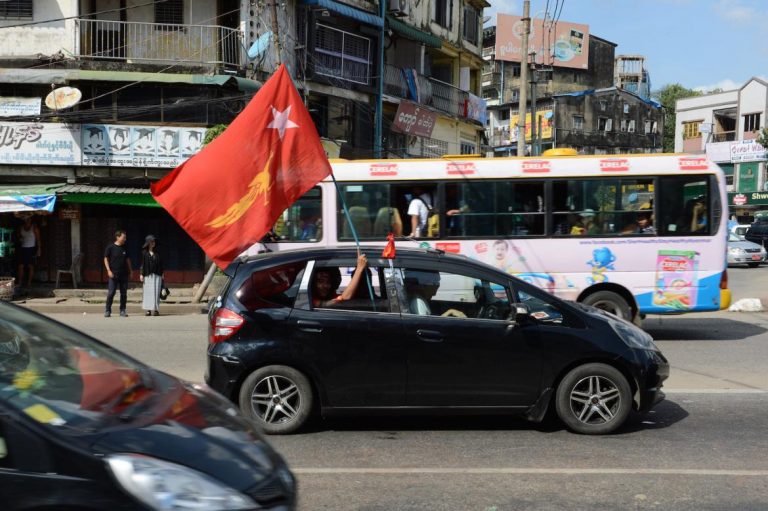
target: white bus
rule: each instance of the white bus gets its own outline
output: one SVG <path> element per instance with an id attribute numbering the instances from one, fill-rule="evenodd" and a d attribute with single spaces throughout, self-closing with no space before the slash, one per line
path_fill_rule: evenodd
<path id="1" fill-rule="evenodd" d="M 460 156 L 427 160 L 332 161 L 333 171 L 361 243 L 384 243 L 389 232 L 406 237 L 412 234 L 408 208 L 415 195 L 427 193 L 440 222 L 431 235 L 397 242 L 399 246 L 427 246 L 486 262 L 563 298 L 593 305 L 635 322 L 646 314 L 676 314 L 697 311 L 716 311 L 730 304 L 726 267 L 727 211 L 725 180 L 721 169 L 703 156 L 677 155 L 545 156 L 537 158 L 477 158 Z M 274 241 L 265 244 L 274 251 L 321 245 L 354 244 L 353 233 L 330 177 L 308 192 L 282 215 L 274 229 Z"/>

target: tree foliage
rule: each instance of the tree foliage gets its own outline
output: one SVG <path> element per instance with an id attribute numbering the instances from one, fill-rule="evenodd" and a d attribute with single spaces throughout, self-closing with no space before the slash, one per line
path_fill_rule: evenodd
<path id="1" fill-rule="evenodd" d="M 675 109 L 677 100 L 690 97 L 700 96 L 701 92 L 686 88 L 678 83 L 667 85 L 652 93 L 652 97 L 658 101 L 663 106 L 665 113 L 662 147 L 664 152 L 673 152 L 674 148 L 676 117 Z"/>
<path id="2" fill-rule="evenodd" d="M 768 127 L 764 128 L 763 128 L 757 138 L 757 142 L 767 149 L 768 149 Z"/>
<path id="3" fill-rule="evenodd" d="M 218 124 L 207 129 L 203 144 L 203 145 L 207 145 L 222 133 L 229 126 L 225 124 Z"/>

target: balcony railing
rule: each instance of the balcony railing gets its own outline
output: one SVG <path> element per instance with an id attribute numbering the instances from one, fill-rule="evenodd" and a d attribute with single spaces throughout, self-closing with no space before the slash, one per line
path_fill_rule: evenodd
<path id="1" fill-rule="evenodd" d="M 434 108 L 456 117 L 465 118 L 465 105 L 469 97 L 468 93 L 447 83 L 420 75 L 416 75 L 420 103 Z M 414 101 L 405 78 L 401 69 L 390 65 L 385 65 L 384 88 L 386 94 Z"/>
<path id="2" fill-rule="evenodd" d="M 79 43 L 79 53 L 78 57 L 97 60 L 117 60 L 134 62 L 157 63 L 170 62 L 182 65 L 203 65 L 218 67 L 241 67 L 243 63 L 243 41 L 242 34 L 239 30 L 221 26 L 165 24 L 84 19 L 77 19 Z"/>
<path id="3" fill-rule="evenodd" d="M 713 133 L 712 140 L 713 142 L 717 142 L 736 141 L 736 131 L 725 131 Z"/>

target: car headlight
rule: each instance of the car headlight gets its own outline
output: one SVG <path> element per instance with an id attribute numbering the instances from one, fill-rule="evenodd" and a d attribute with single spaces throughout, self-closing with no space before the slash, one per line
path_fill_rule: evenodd
<path id="1" fill-rule="evenodd" d="M 639 328 L 624 321 L 611 321 L 611 326 L 620 338 L 630 347 L 646 350 L 659 351 L 651 336 Z"/>
<path id="2" fill-rule="evenodd" d="M 252 509 L 259 507 L 250 498 L 203 474 L 187 467 L 141 455 L 131 454 L 108 455 L 106 460 L 115 478 L 124 490 L 151 508 L 157 510 L 178 510 L 215 511 Z"/>
<path id="3" fill-rule="evenodd" d="M 734 255 L 740 255 L 745 253 L 745 251 L 743 249 L 735 247 L 733 247 L 728 249 L 729 253 L 733 254 Z"/>

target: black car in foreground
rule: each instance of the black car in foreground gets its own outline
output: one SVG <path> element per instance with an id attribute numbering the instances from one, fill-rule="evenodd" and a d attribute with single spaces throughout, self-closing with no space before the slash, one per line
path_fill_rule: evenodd
<path id="1" fill-rule="evenodd" d="M 71 328 L 19 307 L 0 302 L 0 510 L 23 510 L 223 510 L 290 510 L 295 506 L 295 481 L 284 461 L 261 436 L 252 423 L 241 416 L 229 401 L 202 385 L 189 384 L 155 370 Z"/>
<path id="2" fill-rule="evenodd" d="M 562 300 L 490 266 L 459 256 L 430 249 L 399 249 L 395 260 L 380 259 L 381 247 L 362 248 L 369 258 L 367 271 L 355 270 L 359 260 L 355 248 L 321 248 L 265 254 L 236 261 L 225 272 L 232 277 L 210 309 L 207 384 L 239 404 L 244 414 L 258 421 L 267 433 L 289 433 L 301 428 L 313 414 L 409 413 L 513 413 L 539 422 L 551 407 L 570 430 L 587 434 L 610 433 L 623 424 L 631 409 L 646 411 L 665 397 L 660 389 L 669 372 L 668 363 L 647 333 L 627 322 L 595 308 Z"/>

